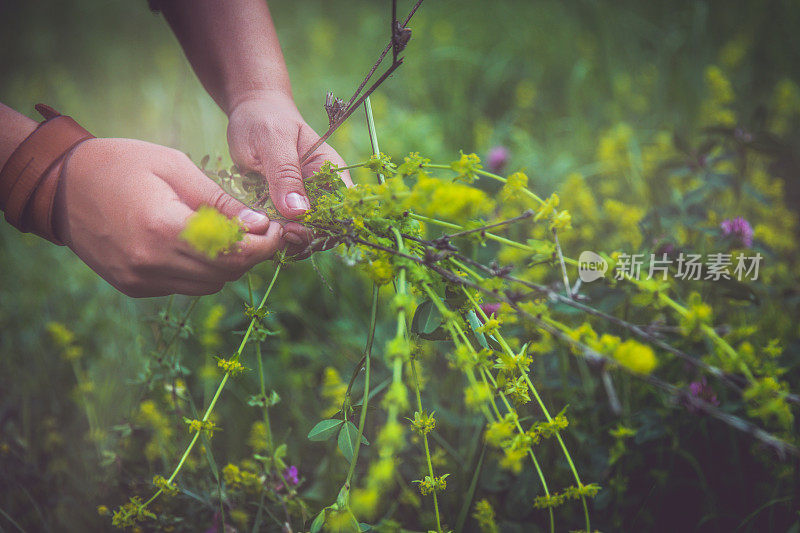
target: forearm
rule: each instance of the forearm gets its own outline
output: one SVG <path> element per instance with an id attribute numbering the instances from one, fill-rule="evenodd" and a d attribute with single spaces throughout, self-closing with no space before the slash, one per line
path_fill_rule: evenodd
<path id="1" fill-rule="evenodd" d="M 162 4 L 162 10 L 204 87 L 227 115 L 239 103 L 266 93 L 278 93 L 291 97 L 291 89 L 287 70 L 268 8 L 264 0 L 170 0 Z"/>
<path id="2" fill-rule="evenodd" d="M 0 168 L 1 170 L 10 156 L 15 150 L 36 128 L 37 122 L 0 103 Z"/>

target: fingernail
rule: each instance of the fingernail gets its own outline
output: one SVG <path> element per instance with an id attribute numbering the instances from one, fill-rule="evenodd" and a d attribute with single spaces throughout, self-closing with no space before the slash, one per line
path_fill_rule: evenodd
<path id="1" fill-rule="evenodd" d="M 288 193 L 285 198 L 285 202 L 288 207 L 292 209 L 296 209 L 309 210 L 310 206 L 309 202 L 307 198 L 297 193 Z"/>
<path id="2" fill-rule="evenodd" d="M 267 215 L 255 211 L 250 209 L 243 209 L 238 215 L 238 219 L 246 226 L 251 227 L 263 222 L 267 219 Z"/>

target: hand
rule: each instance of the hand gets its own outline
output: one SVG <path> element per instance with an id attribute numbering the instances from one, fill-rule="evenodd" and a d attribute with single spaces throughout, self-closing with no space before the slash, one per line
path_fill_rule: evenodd
<path id="1" fill-rule="evenodd" d="M 258 172 L 267 178 L 271 198 L 278 211 L 288 219 L 298 219 L 310 206 L 303 184 L 303 177 L 309 176 L 318 170 L 324 161 L 329 160 L 336 166 L 346 166 L 341 157 L 327 144 L 322 144 L 300 169 L 300 157 L 321 138 L 303 119 L 291 98 L 280 93 L 264 93 L 235 104 L 229 115 L 228 139 L 231 156 L 240 169 Z M 284 237 L 288 242 L 298 246 L 307 245 L 310 233 L 297 223 L 286 224 Z M 343 182 L 349 187 L 353 185 L 349 174 L 346 170 L 342 175 Z"/>
<path id="2" fill-rule="evenodd" d="M 156 296 L 174 293 L 193 295 L 211 294 L 220 290 L 226 281 L 237 279 L 254 265 L 271 257 L 282 245 L 280 224 L 269 221 L 265 215 L 250 210 L 227 194 L 179 151 L 142 141 L 127 139 L 91 139 L 80 144 L 66 159 L 55 201 L 54 214 L 59 237 L 89 266 L 108 282 L 127 295 L 137 297 Z M 238 217 L 248 231 L 237 251 L 211 260 L 195 251 L 179 237 L 188 219 L 202 205 L 211 205 L 230 218 Z"/>

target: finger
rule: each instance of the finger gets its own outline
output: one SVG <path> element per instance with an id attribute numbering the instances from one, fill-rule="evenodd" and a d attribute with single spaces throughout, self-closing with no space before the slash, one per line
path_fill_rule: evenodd
<path id="1" fill-rule="evenodd" d="M 189 220 L 196 213 L 178 198 L 173 190 L 168 190 L 157 202 L 151 209 L 159 214 L 144 223 L 153 230 L 149 246 L 162 251 L 156 255 L 157 261 L 144 264 L 139 267 L 141 274 L 156 279 L 166 277 L 185 278 L 207 283 L 218 283 L 233 280 L 229 272 L 205 260 L 206 257 L 180 236 Z"/>
<path id="2" fill-rule="evenodd" d="M 239 278 L 254 266 L 269 259 L 284 246 L 282 239 L 282 229 L 279 223 L 271 222 L 264 235 L 248 234 L 235 251 L 206 261 L 211 265 L 226 273 L 227 279 L 234 280 Z"/>
<path id="3" fill-rule="evenodd" d="M 326 161 L 331 161 L 336 167 L 344 167 L 346 164 L 339 154 L 325 142 L 319 147 L 303 165 L 303 175 L 308 176 L 318 171 L 322 164 Z M 314 130 L 308 126 L 304 126 L 301 131 L 300 138 L 298 144 L 302 155 L 316 143 L 320 138 Z M 352 187 L 353 183 L 349 171 L 345 170 L 339 174 L 346 187 Z"/>
<path id="4" fill-rule="evenodd" d="M 265 131 L 263 135 L 259 137 L 259 144 L 256 149 L 259 153 L 259 169 L 267 178 L 270 196 L 277 210 L 284 216 L 290 219 L 297 219 L 311 207 L 306 193 L 299 164 L 298 143 L 299 130 L 296 124 L 273 127 Z"/>
<path id="5" fill-rule="evenodd" d="M 201 205 L 207 205 L 213 207 L 229 218 L 238 218 L 249 233 L 265 233 L 269 224 L 269 219 L 265 214 L 252 210 L 225 192 L 219 185 L 209 178 L 183 154 L 174 150 L 166 149 L 170 152 L 169 165 L 165 165 L 165 170 L 158 173 L 159 177 L 169 184 L 184 203 L 194 210 L 198 209 Z"/>

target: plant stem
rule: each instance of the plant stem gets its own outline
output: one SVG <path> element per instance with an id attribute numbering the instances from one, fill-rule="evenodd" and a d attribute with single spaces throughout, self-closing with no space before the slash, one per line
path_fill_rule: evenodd
<path id="1" fill-rule="evenodd" d="M 380 156 L 380 150 L 375 125 L 372 111 L 370 98 L 368 97 L 364 100 L 364 105 L 366 117 L 368 132 L 371 143 L 371 146 L 374 156 Z M 379 172 L 377 176 L 380 183 L 385 183 L 385 177 Z"/>
<path id="2" fill-rule="evenodd" d="M 464 230 L 464 226 L 413 213 L 409 213 L 409 217 L 420 221 L 452 229 Z M 534 251 L 531 247 L 491 233 L 486 231 L 486 237 L 497 242 L 525 250 Z"/>
<path id="3" fill-rule="evenodd" d="M 496 174 L 483 170 L 474 170 L 477 175 L 488 177 L 502 183 L 506 183 L 507 179 Z M 522 192 L 542 205 L 546 203 L 543 199 L 531 191 L 527 188 L 522 188 Z M 424 167 L 426 168 L 448 170 L 453 170 L 449 165 L 435 164 L 425 164 Z"/>
<path id="4" fill-rule="evenodd" d="M 434 486 L 432 491 L 435 515 L 438 533 L 442 533 L 440 514 L 438 504 L 437 492 L 435 484 L 435 478 L 429 446 L 427 434 L 423 433 L 422 434 L 429 475 Z M 414 383 L 418 412 L 422 413 L 423 411 L 419 381 L 413 356 L 410 363 Z"/>
<path id="5" fill-rule="evenodd" d="M 358 430 L 358 434 L 353 455 L 344 485 L 349 488 L 353 477 L 360 449 L 361 441 L 364 431 L 369 400 L 371 351 L 373 346 L 376 323 L 379 289 L 378 285 L 374 283 L 372 296 L 370 326 L 367 343 L 365 350 L 365 382 Z"/>
<path id="6" fill-rule="evenodd" d="M 552 418 L 537 390 L 530 379 L 527 372 L 518 362 L 517 367 L 524 378 L 526 383 L 530 389 L 548 422 L 552 422 Z M 569 452 L 561 436 L 559 431 L 555 431 L 555 435 L 576 482 L 579 488 L 582 487 L 582 482 Z M 495 336 L 505 352 L 512 357 L 516 355 L 498 330 Z M 486 321 L 488 317 L 483 310 L 465 288 L 462 287 L 463 291 L 469 299 L 475 309 L 482 317 Z M 588 507 L 585 496 L 581 495 L 582 505 L 585 517 L 586 529 L 587 532 L 591 531 L 590 520 L 588 511 Z"/>
<path id="7" fill-rule="evenodd" d="M 202 429 L 198 429 L 194 434 L 192 438 L 177 465 L 167 480 L 167 483 L 171 483 L 175 479 L 199 438 Z M 213 397 L 202 418 L 202 422 L 207 422 L 219 398 L 225 385 L 230 377 L 230 373 L 226 372 L 217 388 Z M 251 320 L 244 337 L 234 357 L 235 361 L 239 359 L 243 349 L 253 329 L 257 317 L 254 316 Z M 274 274 L 265 294 L 260 303 L 257 310 L 259 310 L 264 306 L 277 278 L 281 268 L 279 263 L 275 270 Z M 163 492 L 160 488 L 155 494 L 141 506 L 145 508 Z"/>
<path id="8" fill-rule="evenodd" d="M 261 397 L 264 401 L 263 409 L 263 415 L 265 427 L 267 453 L 271 456 L 274 451 L 274 446 L 268 407 L 266 403 L 266 390 L 264 373 L 261 347 L 260 343 L 256 343 L 256 351 L 258 367 L 260 391 Z M 250 305 L 254 306 L 251 278 L 249 271 L 247 277 Z"/>

